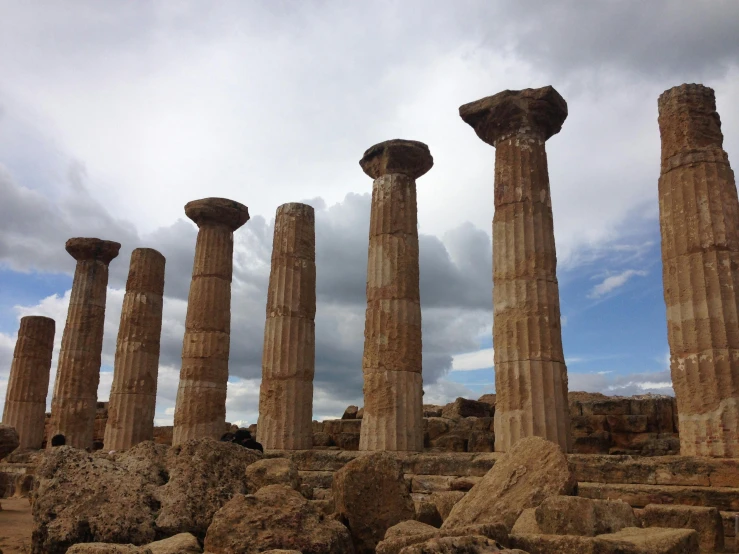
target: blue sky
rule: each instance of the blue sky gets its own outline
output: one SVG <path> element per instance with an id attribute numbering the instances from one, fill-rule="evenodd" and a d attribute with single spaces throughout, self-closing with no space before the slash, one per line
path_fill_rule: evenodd
<path id="1" fill-rule="evenodd" d="M 505 90 L 553 85 L 568 102 L 569 114 L 561 132 L 547 143 L 558 259 L 564 346 L 571 390 L 601 391 L 609 394 L 670 393 L 665 314 L 662 293 L 657 195 L 660 150 L 656 100 L 663 90 L 689 81 L 714 87 L 730 160 L 739 150 L 739 3 L 733 2 L 692 3 L 623 1 L 606 3 L 464 0 L 463 10 L 448 3 L 382 0 L 382 7 L 334 2 L 101 3 L 78 0 L 61 6 L 17 4 L 6 9 L 0 27 L 0 113 L 0 408 L 3 402 L 19 316 L 34 314 L 55 317 L 59 350 L 74 265 L 63 244 L 71 236 L 95 236 L 123 243 L 120 256 L 111 263 L 99 399 L 108 398 L 118 321 L 131 249 L 142 246 L 157 248 L 168 258 L 157 409 L 157 423 L 171 423 L 196 229 L 183 213 L 185 202 L 210 195 L 232 198 L 250 206 L 251 220 L 236 233 L 228 419 L 255 422 L 274 209 L 283 202 L 304 201 L 316 208 L 318 294 L 314 418 L 336 417 L 349 404 L 361 404 L 366 255 L 371 182 L 356 163 L 369 146 L 394 137 L 425 141 L 434 157 L 434 167 L 418 183 L 425 402 L 439 403 L 492 390 L 491 222 L 493 215 L 494 152 L 458 116 L 459 105 Z"/>

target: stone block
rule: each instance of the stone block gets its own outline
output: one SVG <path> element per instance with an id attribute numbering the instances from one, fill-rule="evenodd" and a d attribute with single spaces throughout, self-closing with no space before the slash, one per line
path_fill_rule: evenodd
<path id="1" fill-rule="evenodd" d="M 455 401 L 444 406 L 442 410 L 442 416 L 448 418 L 453 419 L 471 417 L 491 417 L 493 410 L 489 403 L 466 399 L 459 397 Z"/>
<path id="2" fill-rule="evenodd" d="M 538 526 L 544 534 L 592 536 L 615 532 L 627 527 L 636 527 L 638 523 L 631 506 L 621 500 L 593 500 L 570 496 L 555 496 L 545 499 L 537 509 L 535 515 Z"/>
<path id="3" fill-rule="evenodd" d="M 688 529 L 694 529 L 698 534 L 701 553 L 710 553 L 723 551 L 724 543 L 724 531 L 723 522 L 719 511 L 715 508 L 707 507 L 664 505 L 651 504 L 646 506 L 642 514 L 642 522 L 644 527 L 654 527 Z"/>

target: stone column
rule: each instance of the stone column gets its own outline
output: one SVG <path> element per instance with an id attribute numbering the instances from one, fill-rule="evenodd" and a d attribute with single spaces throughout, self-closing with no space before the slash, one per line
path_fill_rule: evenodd
<path id="1" fill-rule="evenodd" d="M 496 148 L 495 167 L 493 237 L 493 296 L 494 318 L 493 337 L 496 391 L 495 451 L 508 451 L 517 440 L 529 436 L 539 436 L 556 443 L 567 453 L 570 444 L 567 375 L 562 345 L 558 283 L 556 275 L 556 257 L 545 141 L 559 132 L 568 112 L 565 100 L 550 86 L 545 88 L 503 92 L 460 107 L 460 117 L 472 126 L 479 137 Z"/>
<path id="2" fill-rule="evenodd" d="M 416 180 L 432 168 L 433 159 L 426 145 L 417 141 L 391 140 L 375 145 L 366 151 L 360 163 L 365 173 L 374 179 L 369 236 L 367 279 L 367 301 L 363 363 L 364 385 L 364 407 L 359 450 L 421 451 L 423 447 L 422 369 L 422 341 L 419 281 L 419 250 L 417 222 Z"/>
<path id="3" fill-rule="evenodd" d="M 95 238 L 72 238 L 67 241 L 66 249 L 77 261 L 65 328 L 63 333 L 52 403 L 49 438 L 59 434 L 65 435 L 66 445 L 78 448 L 92 447 L 97 403 L 97 389 L 99 384 L 109 263 L 117 256 L 121 245 L 116 242 L 102 240 Z"/>
<path id="4" fill-rule="evenodd" d="M 125 450 L 143 441 L 152 440 L 156 397 L 162 321 L 163 297 L 165 270 L 165 257 L 157 251 L 147 248 L 139 248 L 132 251 L 125 296 L 123 302 L 117 341 L 113 381 L 110 396 L 104 444 L 106 450 Z"/>
<path id="5" fill-rule="evenodd" d="M 315 252 L 315 222 L 314 209 L 310 206 L 298 203 L 288 203 L 279 207 L 276 214 L 266 314 L 257 437 L 265 449 L 312 449 L 312 410 L 315 345 L 316 279 Z"/>
<path id="6" fill-rule="evenodd" d="M 231 303 L 231 285 L 233 269 L 233 232 L 249 220 L 248 208 L 238 202 L 221 198 L 207 198 L 186 203 L 185 214 L 199 226 L 189 295 L 182 354 L 182 363 L 174 417 L 173 446 L 191 439 L 209 437 L 217 439 L 225 432 L 225 423 L 230 337 Z"/>
<path id="7" fill-rule="evenodd" d="M 15 428 L 19 435 L 21 449 L 40 449 L 43 442 L 46 406 L 55 331 L 55 320 L 41 316 L 26 316 L 21 319 L 11 367 L 3 414 L 2 422 Z"/>
<path id="8" fill-rule="evenodd" d="M 671 373 L 678 406 L 681 455 L 739 457 L 739 204 L 734 176 L 726 152 L 722 149 L 723 138 L 713 90 L 702 85 L 685 84 L 665 91 L 658 100 L 660 134 L 662 147 L 659 198 L 664 290 L 671 360 Z"/>

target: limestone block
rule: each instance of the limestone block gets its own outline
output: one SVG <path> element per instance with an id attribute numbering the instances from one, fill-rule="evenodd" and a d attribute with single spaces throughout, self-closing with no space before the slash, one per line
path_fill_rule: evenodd
<path id="1" fill-rule="evenodd" d="M 721 552 L 724 547 L 724 534 L 723 521 L 717 508 L 694 506 L 684 506 L 649 504 L 643 510 L 641 519 L 644 527 L 652 527 L 694 529 L 698 534 L 701 553 L 708 553 Z"/>

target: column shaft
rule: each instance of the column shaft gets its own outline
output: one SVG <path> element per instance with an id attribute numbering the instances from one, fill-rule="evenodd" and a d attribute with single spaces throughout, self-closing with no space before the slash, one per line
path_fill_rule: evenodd
<path id="1" fill-rule="evenodd" d="M 94 424 L 97 405 L 97 389 L 99 384 L 109 264 L 118 254 L 121 244 L 97 239 L 76 238 L 68 240 L 65 248 L 77 261 L 66 322 L 60 351 L 52 405 L 49 438 L 61 433 L 65 438 L 65 444 L 78 448 L 92 447 L 94 435 Z"/>
<path id="2" fill-rule="evenodd" d="M 662 164 L 659 182 L 660 225 L 662 240 L 663 277 L 671 361 L 671 373 L 678 406 L 681 455 L 739 457 L 739 202 L 733 172 L 722 146 L 723 138 L 712 89 L 698 85 L 683 85 L 666 91 L 659 99 L 659 123 L 662 142 Z"/>
<path id="3" fill-rule="evenodd" d="M 107 450 L 126 450 L 142 441 L 153 440 L 153 432 L 161 336 L 165 266 L 165 258 L 155 249 L 139 248 L 132 252 L 129 272 L 122 309 L 117 341 L 113 382 L 110 395 L 108 417 L 105 432 L 104 445 Z"/>
<path id="4" fill-rule="evenodd" d="M 422 373 L 422 347 L 416 188 L 415 178 L 399 173 L 389 173 L 376 178 L 373 185 L 368 258 L 367 301 L 363 363 L 365 404 L 360 439 L 360 450 L 396 450 L 419 451 L 423 449 Z"/>
<path id="5" fill-rule="evenodd" d="M 8 383 L 2 421 L 6 424 L 14 427 L 19 435 L 21 449 L 40 449 L 43 442 L 46 406 L 55 331 L 55 323 L 53 319 L 40 316 L 26 316 L 21 319 Z"/>
<path id="6" fill-rule="evenodd" d="M 494 320 L 493 335 L 496 390 L 495 451 L 507 451 L 519 439 L 528 436 L 540 436 L 557 443 L 567 452 L 569 442 L 569 420 L 567 396 L 567 376 L 562 347 L 558 283 L 556 276 L 556 257 L 547 163 L 544 137 L 531 133 L 520 133 L 496 140 L 495 211 L 493 222 L 493 248 Z"/>
<path id="7" fill-rule="evenodd" d="M 312 409 L 315 354 L 316 269 L 315 262 L 315 218 L 313 208 L 304 204 L 290 203 L 279 207 L 276 214 L 266 314 L 257 438 L 264 448 L 295 450 L 312 448 Z"/>

